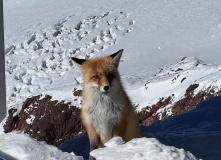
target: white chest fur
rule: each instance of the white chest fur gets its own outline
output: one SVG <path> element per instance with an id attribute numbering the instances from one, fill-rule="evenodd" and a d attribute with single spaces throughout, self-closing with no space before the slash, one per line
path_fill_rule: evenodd
<path id="1" fill-rule="evenodd" d="M 123 106 L 123 98 L 115 93 L 116 94 L 106 93 L 102 93 L 98 91 L 93 91 L 90 95 L 90 91 L 89 93 L 89 99 L 90 99 L 88 103 L 84 104 L 84 108 L 85 106 L 87 111 L 86 114 L 86 121 L 95 128 L 97 133 L 101 135 L 101 139 L 104 143 L 109 140 L 112 136 L 112 132 L 113 126 L 120 122 L 121 116 L 121 110 Z"/>

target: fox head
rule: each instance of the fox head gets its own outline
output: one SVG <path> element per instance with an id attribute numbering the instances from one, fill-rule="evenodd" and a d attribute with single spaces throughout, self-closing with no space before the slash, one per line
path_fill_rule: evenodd
<path id="1" fill-rule="evenodd" d="M 72 60 L 77 64 L 75 65 L 79 66 L 83 74 L 84 82 L 84 87 L 91 89 L 96 90 L 102 93 L 106 93 L 106 94 L 117 88 L 121 85 L 118 71 L 118 67 L 120 59 L 122 55 L 123 49 L 122 49 L 117 52 L 111 55 L 99 58 L 86 60 L 84 59 L 80 59 L 72 57 Z"/>

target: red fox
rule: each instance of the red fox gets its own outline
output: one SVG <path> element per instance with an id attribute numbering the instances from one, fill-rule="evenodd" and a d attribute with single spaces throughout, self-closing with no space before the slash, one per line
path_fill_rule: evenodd
<path id="1" fill-rule="evenodd" d="M 80 68 L 83 74 L 84 81 L 83 84 L 83 88 L 82 107 L 81 116 L 83 123 L 85 126 L 89 137 L 90 143 L 90 152 L 94 149 L 103 147 L 106 142 L 115 136 L 121 136 L 126 142 L 134 138 L 141 137 L 141 133 L 139 127 L 137 116 L 133 107 L 126 93 L 123 88 L 118 71 L 118 67 L 120 59 L 122 55 L 123 49 L 111 55 L 94 59 L 85 60 L 72 57 L 72 59 Z M 90 159 L 94 159 L 91 156 Z"/>

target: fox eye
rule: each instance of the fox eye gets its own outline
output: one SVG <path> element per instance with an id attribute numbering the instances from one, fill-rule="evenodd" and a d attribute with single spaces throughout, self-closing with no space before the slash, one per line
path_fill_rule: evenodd
<path id="1" fill-rule="evenodd" d="M 97 75 L 95 76 L 94 76 L 91 78 L 99 79 L 99 76 Z"/>

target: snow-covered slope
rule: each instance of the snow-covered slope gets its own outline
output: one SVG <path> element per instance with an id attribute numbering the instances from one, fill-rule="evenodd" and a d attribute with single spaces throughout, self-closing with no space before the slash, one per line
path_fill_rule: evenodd
<path id="1" fill-rule="evenodd" d="M 82 13 L 79 8 L 75 10 L 76 4 L 68 0 L 64 2 L 57 2 L 56 6 L 60 5 L 60 9 L 65 8 L 69 8 L 62 14 L 67 16 L 51 19 L 47 21 L 51 14 L 62 13 L 61 9 L 55 10 L 49 7 L 49 11 L 44 7 L 46 2 L 36 3 L 34 0 L 30 2 L 23 1 L 18 3 L 17 0 L 15 5 L 9 5 L 13 2 L 9 0 L 4 3 L 4 8 L 6 19 L 5 27 L 6 31 L 6 66 L 7 100 L 7 107 L 10 108 L 14 107 L 19 108 L 26 99 L 31 96 L 41 94 L 45 95 L 49 94 L 56 100 L 65 100 L 80 108 L 80 99 L 74 102 L 72 92 L 74 88 L 81 88 L 82 84 L 82 78 L 78 69 L 73 64 L 70 59 L 71 56 L 83 58 L 88 58 L 97 57 L 113 53 L 124 47 L 125 51 L 120 67 L 121 74 L 124 84 L 133 103 L 137 106 L 137 110 L 140 111 L 145 107 L 155 105 L 162 97 L 166 98 L 172 96 L 172 104 L 159 111 L 172 116 L 171 106 L 183 97 L 187 88 L 194 83 L 200 84 L 194 92 L 196 93 L 209 87 L 214 87 L 215 92 L 219 90 L 220 82 L 220 66 L 211 64 L 209 65 L 194 57 L 187 58 L 174 65 L 168 65 L 173 64 L 184 56 L 189 55 L 195 55 L 207 61 L 213 57 L 213 62 L 219 62 L 219 56 L 218 51 L 220 45 L 215 46 L 212 50 L 205 54 L 206 51 L 219 42 L 220 24 L 217 18 L 221 13 L 217 8 L 221 3 L 218 1 L 213 2 L 199 1 L 190 2 L 184 1 L 172 1 L 168 0 L 140 3 L 142 2 L 125 3 L 121 2 L 110 4 L 104 7 L 107 3 L 104 0 L 101 4 L 104 8 L 98 11 L 86 5 L 86 1 L 80 4 L 85 6 L 82 10 L 89 10 Z M 41 21 L 39 18 L 25 19 L 25 6 L 29 9 L 37 5 L 36 10 L 29 11 L 31 16 L 45 14 L 45 16 Z M 18 9 L 19 17 L 14 18 L 16 11 L 10 12 L 16 4 L 24 9 L 22 10 Z M 10 35 L 14 32 L 10 30 L 23 25 L 23 30 L 17 30 L 18 36 Z M 157 73 L 160 66 L 162 71 L 154 76 L 150 73 Z M 12 20 L 18 23 L 18 26 L 12 24 Z M 31 23 L 31 27 L 26 27 L 27 23 Z M 212 11 L 207 9 L 213 7 Z M 73 7 L 73 11 L 68 7 Z M 211 55 L 216 53 L 216 57 Z M 207 21 L 206 25 L 203 21 Z M 35 22 L 37 26 L 33 26 Z M 23 20 L 21 23 L 19 19 Z"/>
<path id="2" fill-rule="evenodd" d="M 69 0 L 53 3 L 51 0 L 38 2 L 34 0 L 30 1 L 15 1 L 9 0 L 4 2 L 5 24 L 6 58 L 7 107 L 10 108 L 14 107 L 18 108 L 30 96 L 41 94 L 48 94 L 57 100 L 64 100 L 67 102 L 72 102 L 75 106 L 80 107 L 80 100 L 73 101 L 72 92 L 74 88 L 81 88 L 82 84 L 82 78 L 80 72 L 72 63 L 70 59 L 71 56 L 83 58 L 92 58 L 114 53 L 119 49 L 124 48 L 125 50 L 120 68 L 121 75 L 129 95 L 139 111 L 143 108 L 157 103 L 160 98 L 174 95 L 172 101 L 175 102 L 183 96 L 187 87 L 193 83 L 199 83 L 198 91 L 207 87 L 216 87 L 220 85 L 218 73 L 220 72 L 220 66 L 206 65 L 196 58 L 187 58 L 175 65 L 169 66 L 185 56 L 196 56 L 205 61 L 221 63 L 219 56 L 220 45 L 216 45 L 221 41 L 220 35 L 221 31 L 219 18 L 221 13 L 218 9 L 221 4 L 218 0 L 211 2 L 199 0 L 193 2 L 185 1 L 173 1 L 169 0 L 149 2 L 124 1 L 113 3 L 106 1 L 99 3 L 101 9 L 97 10 L 95 1 L 74 2 Z M 168 115 L 172 114 L 170 106 L 166 106 L 166 111 Z M 152 74 L 158 72 L 158 67 L 163 68 L 159 74 L 152 76 Z"/>
<path id="3" fill-rule="evenodd" d="M 121 12 L 120 10 L 116 10 L 112 11 L 104 12 L 92 15 L 89 15 L 78 21 L 76 17 L 73 15 L 61 20 L 52 26 L 34 33 L 26 40 L 18 44 L 12 45 L 6 49 L 6 67 L 7 89 L 7 104 L 9 108 L 13 106 L 16 107 L 20 106 L 23 101 L 29 96 L 39 94 L 47 94 L 52 95 L 55 100 L 65 100 L 74 103 L 72 95 L 72 92 L 75 87 L 78 88 L 82 86 L 82 78 L 78 69 L 74 67 L 70 57 L 74 56 L 81 58 L 91 58 L 96 54 L 101 54 L 110 47 L 117 44 L 121 39 L 127 36 L 133 29 L 134 21 L 130 18 L 128 13 Z M 80 108 L 80 104 L 79 100 L 76 106 Z"/>
<path id="4" fill-rule="evenodd" d="M 195 56 L 204 61 L 220 64 L 221 60 L 220 50 L 221 32 L 220 21 L 221 9 L 220 11 L 221 3 L 219 0 L 196 0 L 192 1 L 186 0 L 181 1 L 177 0 L 133 1 L 135 0 L 113 0 L 111 1 L 105 0 L 97 2 L 96 0 L 65 0 L 61 1 L 57 0 L 8 0 L 4 2 L 5 30 L 5 37 L 7 48 L 16 43 L 20 43 L 25 40 L 29 39 L 30 35 L 55 24 L 62 19 L 74 15 L 75 21 L 74 27 L 81 20 L 89 16 L 93 16 L 112 11 L 121 11 L 130 15 L 130 20 L 135 21 L 135 25 L 133 26 L 133 30 L 129 36 L 118 42 L 116 46 L 109 48 L 105 54 L 108 54 L 120 48 L 124 48 L 128 56 L 124 56 L 125 61 L 121 70 L 125 73 L 132 75 L 139 71 L 147 73 L 157 69 L 161 66 L 173 63 L 185 56 Z M 108 20 L 115 17 L 111 16 Z"/>
<path id="5" fill-rule="evenodd" d="M 133 97 L 135 104 L 137 103 L 138 105 L 137 109 L 140 110 L 146 106 L 151 106 L 159 101 L 159 98 L 172 96 L 171 104 L 166 107 L 168 115 L 172 113 L 170 106 L 172 106 L 174 102 L 176 102 L 182 98 L 185 94 L 188 87 L 192 84 L 200 84 L 194 91 L 194 95 L 201 91 L 210 88 L 217 92 L 221 89 L 221 65 L 217 65 L 207 64 L 203 62 L 195 57 L 191 57 L 187 58 L 185 57 L 180 61 L 175 64 L 176 65 L 171 65 L 161 68 L 159 73 L 152 77 L 146 79 L 146 83 L 142 87 L 138 88 L 138 86 L 134 87 L 132 91 L 129 88 L 129 93 L 131 97 Z"/>
<path id="6" fill-rule="evenodd" d="M 54 52 L 55 48 L 46 53 L 39 53 L 35 55 L 37 51 L 30 54 L 24 51 L 28 49 L 20 49 L 27 59 L 23 58 L 19 61 L 14 60 L 19 58 L 21 56 L 13 53 L 18 49 L 13 50 L 11 54 L 7 55 L 6 62 L 11 62 L 7 65 L 6 74 L 8 78 L 7 85 L 7 100 L 8 108 L 20 108 L 25 100 L 29 97 L 41 94 L 43 98 L 46 95 L 51 95 L 53 100 L 69 102 L 73 105 L 79 108 L 81 107 L 81 97 L 77 97 L 77 101 L 73 99 L 73 89 L 81 89 L 83 80 L 78 68 L 73 65 L 70 59 L 71 53 L 64 51 L 62 53 L 58 52 Z M 145 111 L 150 112 L 152 106 L 169 97 L 170 100 L 164 105 L 159 106 L 157 110 L 158 119 L 164 119 L 163 114 L 167 117 L 175 114 L 173 108 L 175 104 L 186 97 L 190 86 L 195 85 L 192 91 L 191 96 L 193 97 L 202 92 L 205 92 L 210 95 L 213 96 L 219 95 L 221 91 L 221 65 L 206 64 L 195 57 L 185 58 L 173 65 L 162 67 L 159 72 L 153 76 L 129 76 L 123 75 L 124 84 L 129 95 L 138 112 L 145 110 Z M 195 105 L 205 99 L 207 99 L 206 95 L 200 95 L 201 100 L 197 101 Z M 79 50 L 75 55 L 83 56 L 84 54 Z M 189 106 L 191 104 L 187 104 L 188 110 L 195 106 Z M 30 43 L 36 43 L 36 40 Z M 11 68 L 15 65 L 14 69 Z"/>
<path id="7" fill-rule="evenodd" d="M 220 74 L 221 70 L 221 65 L 208 64 L 202 61 L 195 57 L 184 57 L 182 60 L 173 65 L 166 66 L 160 69 L 159 73 L 158 73 L 152 77 L 146 78 L 145 84 L 140 87 L 134 88 L 128 91 L 130 96 L 131 96 L 139 113 L 140 120 L 142 121 L 142 124 L 148 125 L 158 119 L 163 120 L 167 119 L 169 117 L 183 113 L 195 107 L 199 103 L 205 100 L 221 94 L 221 78 Z"/>

